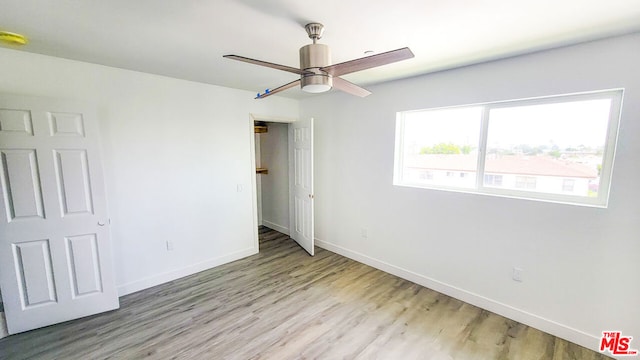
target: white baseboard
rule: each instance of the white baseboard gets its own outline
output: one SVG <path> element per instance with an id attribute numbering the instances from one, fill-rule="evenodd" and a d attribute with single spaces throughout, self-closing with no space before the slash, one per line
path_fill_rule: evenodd
<path id="1" fill-rule="evenodd" d="M 361 253 L 315 238 L 315 245 L 322 248 L 378 269 L 465 302 L 508 318 L 585 347 L 595 351 L 599 351 L 599 342 L 600 336 L 595 336 L 525 311 L 515 308 L 511 306 L 442 282 L 428 277 L 370 257 Z"/>
<path id="2" fill-rule="evenodd" d="M 250 248 L 219 257 L 208 260 L 182 268 L 149 277 L 136 281 L 117 286 L 119 296 L 123 296 L 129 294 L 155 286 L 184 277 L 221 265 L 247 257 L 258 253 L 258 250 L 255 246 Z"/>
<path id="3" fill-rule="evenodd" d="M 262 225 L 272 229 L 289 236 L 290 235 L 289 230 L 289 228 L 263 219 L 262 221 Z"/>

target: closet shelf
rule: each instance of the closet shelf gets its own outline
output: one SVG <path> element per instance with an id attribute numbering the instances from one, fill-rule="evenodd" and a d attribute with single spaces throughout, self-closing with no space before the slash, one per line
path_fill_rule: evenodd
<path id="1" fill-rule="evenodd" d="M 267 133 L 268 131 L 268 130 L 267 126 L 255 125 L 254 128 L 254 132 L 257 133 Z"/>
<path id="2" fill-rule="evenodd" d="M 268 169 L 266 168 L 256 168 L 256 174 L 266 174 L 264 175 L 268 174 Z"/>

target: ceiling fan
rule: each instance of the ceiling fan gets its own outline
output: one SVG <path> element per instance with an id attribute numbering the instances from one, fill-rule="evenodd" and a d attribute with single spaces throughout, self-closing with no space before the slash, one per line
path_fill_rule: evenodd
<path id="1" fill-rule="evenodd" d="M 415 57 L 408 47 L 377 54 L 336 64 L 331 65 L 331 54 L 328 45 L 315 43 L 322 37 L 324 26 L 319 23 L 310 23 L 305 26 L 308 35 L 314 43 L 300 47 L 300 69 L 235 55 L 226 55 L 222 57 L 294 73 L 300 75 L 299 79 L 271 90 L 267 89 L 264 93 L 258 93 L 255 99 L 261 99 L 301 84 L 302 90 L 311 93 L 320 93 L 335 88 L 353 95 L 364 97 L 370 95 L 369 91 L 339 77 L 339 76 L 400 61 Z"/>

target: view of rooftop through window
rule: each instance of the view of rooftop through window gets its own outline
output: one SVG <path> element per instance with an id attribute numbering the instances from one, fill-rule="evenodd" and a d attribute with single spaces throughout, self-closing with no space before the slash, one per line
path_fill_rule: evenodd
<path id="1" fill-rule="evenodd" d="M 621 99 L 621 91 L 604 92 L 505 102 L 399 113 L 395 185 L 451 189 L 465 189 L 478 192 L 557 200 L 585 198 L 576 202 L 604 204 L 606 200 L 615 146 L 615 137 Z"/>
<path id="2" fill-rule="evenodd" d="M 530 191 L 571 194 L 578 196 L 597 196 L 599 181 L 599 173 L 602 166 L 611 102 L 611 98 L 591 100 L 490 109 L 485 173 L 500 173 L 507 177 L 518 175 L 527 175 L 537 179 L 535 185 L 524 188 Z M 572 179 L 574 185 L 570 187 L 562 185 Z M 502 186 L 512 186 L 507 180 Z"/>
<path id="3" fill-rule="evenodd" d="M 424 183 L 447 185 L 468 188 L 475 187 L 478 143 L 480 134 L 480 120 L 482 113 L 482 107 L 466 107 L 407 113 L 404 120 L 404 141 L 405 167 L 404 178 L 409 181 Z M 465 176 L 453 176 L 455 172 L 468 174 Z M 425 176 L 428 170 L 432 175 L 428 180 Z M 451 173 L 447 178 L 447 172 Z"/>

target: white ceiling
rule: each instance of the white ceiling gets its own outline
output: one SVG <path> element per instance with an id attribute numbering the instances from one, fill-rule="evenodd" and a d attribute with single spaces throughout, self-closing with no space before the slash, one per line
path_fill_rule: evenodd
<path id="1" fill-rule="evenodd" d="M 235 54 L 290 66 L 298 67 L 298 48 L 310 42 L 303 27 L 307 22 L 322 22 L 326 27 L 321 42 L 331 46 L 334 63 L 362 57 L 367 50 L 382 52 L 407 46 L 417 55 L 413 59 L 345 76 L 348 80 L 363 86 L 574 43 L 640 31 L 640 0 L 315 0 L 4 0 L 0 0 L 0 30 L 22 33 L 30 38 L 30 43 L 21 50 L 258 92 L 267 88 L 273 88 L 296 79 L 297 75 L 221 58 L 225 54 Z M 303 97 L 301 89 L 293 88 L 279 95 L 297 98 Z"/>

